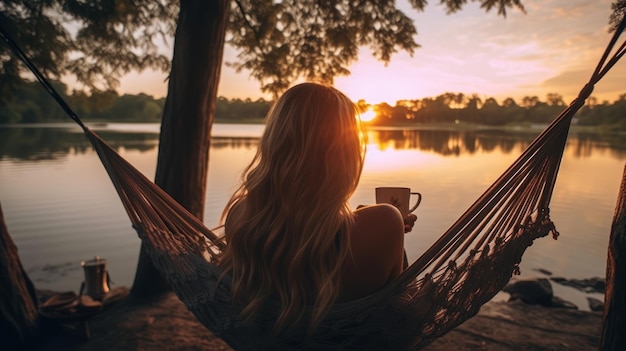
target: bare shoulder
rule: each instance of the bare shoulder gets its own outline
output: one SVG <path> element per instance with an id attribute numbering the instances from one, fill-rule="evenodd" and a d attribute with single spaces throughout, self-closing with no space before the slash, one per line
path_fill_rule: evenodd
<path id="1" fill-rule="evenodd" d="M 401 214 L 397 208 L 388 204 L 378 204 L 364 207 L 355 211 L 355 218 L 356 230 L 352 239 L 355 241 L 352 247 L 358 247 L 371 254 L 372 251 L 395 251 L 399 244 L 403 248 L 404 240 L 404 222 Z"/>
<path id="2" fill-rule="evenodd" d="M 394 230 L 400 228 L 403 233 L 404 223 L 401 214 L 397 208 L 389 204 L 377 204 L 359 208 L 355 211 L 356 219 L 357 232 L 364 230 L 369 232 L 369 229 L 385 229 Z"/>

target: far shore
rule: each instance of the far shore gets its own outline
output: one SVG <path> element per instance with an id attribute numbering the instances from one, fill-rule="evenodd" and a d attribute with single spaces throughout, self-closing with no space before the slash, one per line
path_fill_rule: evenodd
<path id="1" fill-rule="evenodd" d="M 388 129 L 395 130 L 401 129 L 410 130 L 439 130 L 462 131 L 476 131 L 497 130 L 513 132 L 530 133 L 537 134 L 547 128 L 548 124 L 527 123 L 499 125 L 488 125 L 468 123 L 415 123 L 409 122 L 380 125 L 380 124 L 366 122 L 365 124 L 367 129 L 376 130 L 384 130 Z M 610 126 L 582 126 L 573 124 L 570 128 L 571 133 L 617 134 L 621 135 L 626 134 L 626 130 L 616 130 Z M 160 122 L 130 121 L 127 120 L 121 121 L 85 120 L 84 122 L 88 127 L 95 128 L 106 128 L 107 124 L 160 124 Z M 241 124 L 246 124 L 261 125 L 265 123 L 264 119 L 255 118 L 257 119 L 215 119 L 213 124 L 228 124 L 232 125 Z M 66 122 L 48 122 L 32 123 L 4 124 L 0 123 L 0 127 L 31 127 L 74 124 L 71 120 Z"/>

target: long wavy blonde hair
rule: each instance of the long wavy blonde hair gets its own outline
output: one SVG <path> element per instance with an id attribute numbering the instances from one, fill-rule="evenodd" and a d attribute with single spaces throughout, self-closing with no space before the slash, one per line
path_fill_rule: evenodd
<path id="1" fill-rule="evenodd" d="M 244 320 L 250 321 L 260 312 L 266 299 L 276 298 L 281 302 L 281 309 L 274 326 L 275 331 L 288 330 L 303 321 L 304 306 L 314 306 L 309 325 L 314 326 L 321 321 L 337 298 L 341 288 L 341 273 L 350 249 L 349 241 L 355 218 L 348 203 L 357 186 L 362 171 L 365 148 L 364 135 L 355 105 L 342 93 L 334 88 L 314 83 L 303 83 L 291 88 L 280 97 L 267 115 L 266 126 L 253 161 L 244 172 L 241 185 L 231 198 L 223 213 L 225 238 L 227 245 L 220 262 L 225 271 L 232 276 L 232 297 Z"/>

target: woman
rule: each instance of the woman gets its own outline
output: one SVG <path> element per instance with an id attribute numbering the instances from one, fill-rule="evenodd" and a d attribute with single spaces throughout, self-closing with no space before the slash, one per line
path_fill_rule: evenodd
<path id="1" fill-rule="evenodd" d="M 312 327 L 321 321 L 333 303 L 362 297 L 372 293 L 400 274 L 403 268 L 403 246 L 405 223 L 399 211 L 393 206 L 384 204 L 362 207 L 352 212 L 348 202 L 357 186 L 363 166 L 365 148 L 364 135 L 354 104 L 343 94 L 334 88 L 312 83 L 305 83 L 293 87 L 280 97 L 267 116 L 265 132 L 260 140 L 257 154 L 242 176 L 242 183 L 229 202 L 224 212 L 224 231 L 227 244 L 220 264 L 232 278 L 232 297 L 244 320 L 251 320 L 259 313 L 265 301 L 273 297 L 281 302 L 281 309 L 274 330 L 290 329 L 302 321 L 303 306 L 311 305 L 315 308 L 310 321 Z M 415 218 L 408 218 L 408 231 L 412 226 Z"/>

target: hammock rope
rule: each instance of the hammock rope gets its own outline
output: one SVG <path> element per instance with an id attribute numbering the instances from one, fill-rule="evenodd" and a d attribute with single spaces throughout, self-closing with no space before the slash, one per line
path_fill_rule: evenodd
<path id="1" fill-rule="evenodd" d="M 595 84 L 616 64 L 626 51 L 626 41 L 610 56 L 619 36 L 626 26 L 626 17 L 618 27 L 588 82 L 568 107 L 550 124 L 479 198 L 416 260 L 401 275 L 377 292 L 364 298 L 335 305 L 317 329 L 310 333 L 305 327 L 289 334 L 274 335 L 271 331 L 279 307 L 278 301 L 269 301 L 260 317 L 252 324 L 241 324 L 230 302 L 230 280 L 215 263 L 226 244 L 198 219 L 124 159 L 102 139 L 82 123 L 78 117 L 0 26 L 0 35 L 74 121 L 82 128 L 102 161 L 137 233 L 145 245 L 156 267 L 170 284 L 178 296 L 202 323 L 236 350 L 314 350 L 318 349 L 355 350 L 414 350 L 426 345 L 477 313 L 482 305 L 498 293 L 518 270 L 523 253 L 536 239 L 551 234 L 556 239 L 559 234 L 550 218 L 549 205 L 566 143 L 571 120 L 592 92 Z M 311 315 L 311 307 L 305 307 L 305 315 Z"/>

